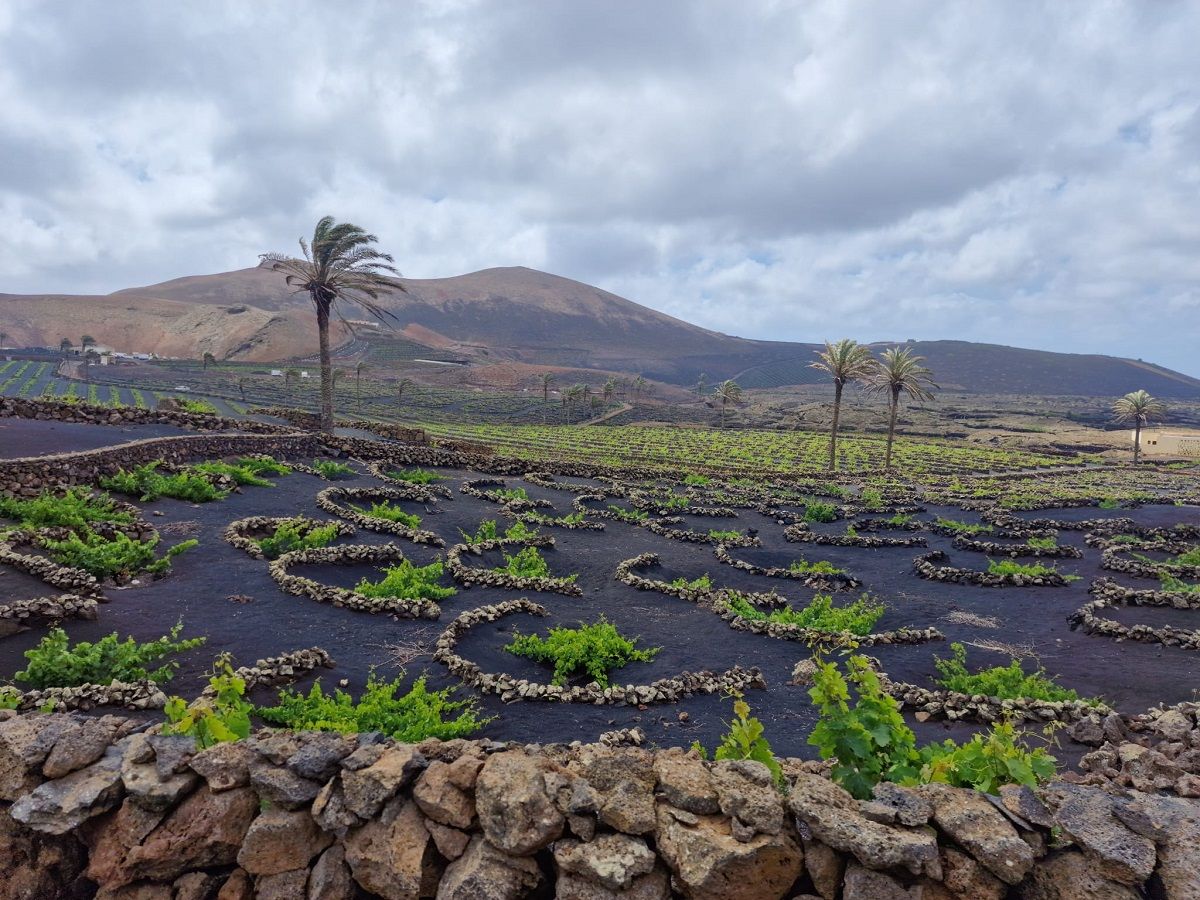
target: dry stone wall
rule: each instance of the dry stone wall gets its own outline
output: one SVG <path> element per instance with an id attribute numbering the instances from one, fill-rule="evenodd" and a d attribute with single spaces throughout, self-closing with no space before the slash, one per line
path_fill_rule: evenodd
<path id="1" fill-rule="evenodd" d="M 469 900 L 533 897 L 658 900 L 674 897 L 732 900 L 937 898 L 1071 900 L 1086 898 L 1194 897 L 1200 880 L 1200 802 L 1182 797 L 1059 781 L 1038 790 L 1006 786 L 996 798 L 940 784 L 909 789 L 882 783 L 868 801 L 857 801 L 805 761 L 782 759 L 787 791 L 778 790 L 765 766 L 753 761 L 703 761 L 690 752 L 597 744 L 536 746 L 460 740 L 401 744 L 376 734 L 259 732 L 244 741 L 198 750 L 189 738 L 159 735 L 127 718 L 0 712 L 0 900 L 89 896 L 149 900 L 351 899 L 356 897 Z"/>

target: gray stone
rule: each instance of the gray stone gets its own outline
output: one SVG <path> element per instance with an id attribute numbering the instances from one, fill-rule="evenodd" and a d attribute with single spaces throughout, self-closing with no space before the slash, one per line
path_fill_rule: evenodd
<path id="1" fill-rule="evenodd" d="M 875 785 L 873 795 L 874 801 L 894 810 L 894 821 L 906 826 L 915 827 L 927 824 L 933 813 L 933 804 L 917 791 L 888 782 L 882 781 Z"/>
<path id="2" fill-rule="evenodd" d="M 52 834 L 63 834 L 76 828 L 88 819 L 112 809 L 120 802 L 123 792 L 121 773 L 123 747 L 114 745 L 95 763 L 58 779 L 45 782 L 16 801 L 8 811 L 12 818 L 37 831 Z"/>
<path id="3" fill-rule="evenodd" d="M 844 881 L 843 900 L 919 900 L 916 896 L 892 877 L 882 872 L 874 871 L 852 863 L 847 868 Z"/>
<path id="4" fill-rule="evenodd" d="M 781 796 L 774 783 L 769 769 L 762 763 L 750 760 L 723 760 L 713 764 L 711 770 L 712 782 L 717 792 L 721 812 L 736 819 L 758 832 L 777 834 L 782 830 L 784 822 L 784 810 Z"/>
<path id="5" fill-rule="evenodd" d="M 237 857 L 239 865 L 253 875 L 273 875 L 307 867 L 310 861 L 332 843 L 332 837 L 321 831 L 307 811 L 299 810 L 268 809 L 255 818 L 248 829 Z"/>
<path id="6" fill-rule="evenodd" d="M 147 741 L 154 754 L 154 763 L 161 779 L 165 780 L 174 775 L 182 773 L 187 769 L 191 760 L 197 753 L 195 738 L 185 735 L 168 735 L 155 734 L 147 736 Z"/>
<path id="7" fill-rule="evenodd" d="M 324 852 L 313 866 L 308 880 L 306 900 L 354 900 L 356 891 L 350 870 L 345 861 L 344 849 L 340 844 L 332 846 Z"/>
<path id="8" fill-rule="evenodd" d="M 233 742 L 219 743 L 196 754 L 188 763 L 190 768 L 204 778 L 210 790 L 216 793 L 246 786 L 249 782 L 249 765 L 255 758 L 254 750 L 247 744 L 239 741 Z"/>
<path id="9" fill-rule="evenodd" d="M 1007 884 L 1018 884 L 1033 866 L 1034 859 L 1032 849 L 1019 835 L 1006 817 L 978 792 L 939 784 L 927 784 L 920 788 L 921 794 L 933 802 L 934 810 L 933 818 L 938 828 L 965 849 L 980 863 Z"/>
<path id="10" fill-rule="evenodd" d="M 360 749 L 347 758 L 347 762 L 359 763 L 365 755 L 374 758 L 369 764 L 353 769 L 347 766 L 340 776 L 346 809 L 364 820 L 371 818 L 402 788 L 408 784 L 425 765 L 426 759 L 411 745 L 398 745 L 391 747 L 371 745 Z"/>
<path id="11" fill-rule="evenodd" d="M 936 880 L 942 878 L 936 835 L 928 828 L 911 829 L 897 826 L 888 826 L 869 820 L 862 815 L 854 798 L 845 790 L 823 777 L 799 772 L 788 799 L 788 807 L 797 818 L 808 825 L 814 837 L 836 850 L 853 854 L 865 867 L 877 869 L 902 867 L 915 874 L 927 874 Z"/>
<path id="12" fill-rule="evenodd" d="M 76 728 L 65 731 L 55 743 L 42 767 L 42 775 L 48 779 L 56 779 L 84 767 L 99 759 L 111 743 L 131 726 L 128 720 L 105 716 L 95 719 L 86 719 Z"/>
<path id="13" fill-rule="evenodd" d="M 559 870 L 604 886 L 613 891 L 629 889 L 636 877 L 650 873 L 655 868 L 656 858 L 643 839 L 617 834 L 606 834 L 597 837 L 589 843 L 568 839 L 556 842 L 554 848 L 554 858 Z"/>
<path id="14" fill-rule="evenodd" d="M 323 787 L 320 783 L 303 778 L 284 768 L 257 759 L 250 764 L 250 783 L 261 799 L 272 805 L 291 810 L 309 806 Z"/>
<path id="15" fill-rule="evenodd" d="M 1020 900 L 1140 900 L 1142 894 L 1133 887 L 1104 878 L 1097 870 L 1092 860 L 1079 851 L 1054 852 L 1036 864 L 1020 887 Z"/>
<path id="16" fill-rule="evenodd" d="M 436 893 L 437 900 L 519 900 L 529 895 L 541 881 L 541 874 L 536 862 L 531 857 L 509 856 L 494 847 L 486 840 L 476 835 L 471 841 L 463 855 L 448 866 L 441 880 Z"/>
<path id="17" fill-rule="evenodd" d="M 548 845 L 562 834 L 566 818 L 545 790 L 544 775 L 553 770 L 552 764 L 543 757 L 530 756 L 521 751 L 507 751 L 490 755 L 480 772 L 476 785 L 476 807 L 482 831 L 490 843 L 502 851 L 515 855 L 528 855 Z"/>
<path id="18" fill-rule="evenodd" d="M 1043 796 L 1054 809 L 1054 822 L 1085 851 L 1101 876 L 1126 884 L 1139 884 L 1146 880 L 1154 869 L 1157 857 L 1153 841 L 1128 829 L 1115 815 L 1114 798 L 1096 788 L 1057 782 L 1043 792 Z"/>
<path id="19" fill-rule="evenodd" d="M 661 794 L 671 806 L 699 814 L 714 814 L 720 811 L 717 793 L 708 770 L 702 761 L 677 748 L 660 751 L 654 758 L 654 771 Z"/>

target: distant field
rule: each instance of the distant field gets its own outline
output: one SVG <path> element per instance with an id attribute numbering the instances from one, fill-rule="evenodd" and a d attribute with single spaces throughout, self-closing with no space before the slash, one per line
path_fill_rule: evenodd
<path id="1" fill-rule="evenodd" d="M 781 432 L 633 426 L 619 427 L 569 428 L 550 426 L 457 425 L 425 422 L 424 427 L 434 435 L 478 441 L 508 452 L 534 458 L 565 458 L 617 464 L 635 462 L 671 470 L 683 468 L 741 469 L 787 473 L 818 473 L 826 470 L 828 435 L 816 432 Z M 1016 450 L 973 447 L 960 443 L 897 438 L 893 464 L 906 475 L 993 472 L 1081 465 L 1086 457 L 1051 455 Z M 865 471 L 882 468 L 886 443 L 882 438 L 847 435 L 839 443 L 839 467 L 844 471 Z"/>

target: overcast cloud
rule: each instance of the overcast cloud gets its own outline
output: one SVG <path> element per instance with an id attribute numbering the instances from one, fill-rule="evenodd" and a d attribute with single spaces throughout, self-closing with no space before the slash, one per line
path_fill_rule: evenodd
<path id="1" fill-rule="evenodd" d="M 526 265 L 586 281 L 707 327 L 751 337 L 810 341 L 849 335 L 861 340 L 954 338 L 1141 357 L 1200 375 L 1200 53 L 1200 4 L 1092 2 L 736 2 L 451 0 L 421 3 L 360 2 L 96 3 L 2 0 L 0 21 L 0 292 L 96 292 L 251 265 L 264 249 L 289 250 L 324 212 L 375 230 L 408 277 L 438 277 L 494 266 Z"/>

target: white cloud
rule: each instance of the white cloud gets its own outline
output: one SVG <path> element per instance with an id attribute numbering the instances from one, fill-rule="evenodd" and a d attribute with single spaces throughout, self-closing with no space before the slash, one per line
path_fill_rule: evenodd
<path id="1" fill-rule="evenodd" d="M 1200 8 L 1193 4 L 846 2 L 546 2 L 527 0 L 398 4 L 297 2 L 96 5 L 27 0 L 0 7 L 0 213 L 0 291 L 97 291 L 252 264 L 263 249 L 286 249 L 326 211 L 369 227 L 410 277 L 446 275 L 496 265 L 530 265 L 577 277 L 711 328 L 771 339 L 950 337 L 1144 357 L 1200 374 L 1194 361 L 1200 275 L 1200 61 L 1193 49 Z"/>

